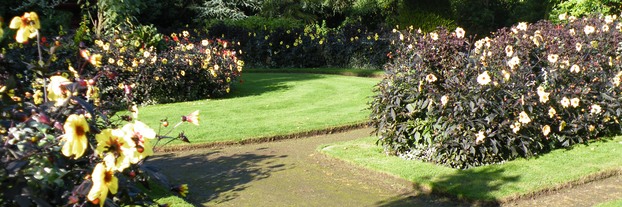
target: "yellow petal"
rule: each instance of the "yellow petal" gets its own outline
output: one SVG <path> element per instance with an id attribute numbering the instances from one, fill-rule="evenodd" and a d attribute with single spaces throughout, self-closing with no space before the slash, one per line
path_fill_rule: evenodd
<path id="1" fill-rule="evenodd" d="M 20 28 L 17 32 L 15 37 L 17 42 L 19 43 L 23 43 L 27 41 L 30 34 L 29 30 L 24 28 Z"/>
<path id="2" fill-rule="evenodd" d="M 34 22 L 33 27 L 37 29 L 40 29 L 40 23 L 38 15 L 34 12 L 30 12 L 30 20 Z"/>
<path id="3" fill-rule="evenodd" d="M 34 29 L 32 31 L 28 31 L 30 32 L 29 37 L 30 38 L 35 38 L 37 35 L 38 34 L 38 30 Z"/>
<path id="4" fill-rule="evenodd" d="M 110 183 L 108 183 L 108 187 L 110 191 L 112 194 L 116 194 L 118 190 L 118 178 L 116 176 L 112 176 Z"/>
<path id="5" fill-rule="evenodd" d="M 22 22 L 20 17 L 14 17 L 11 21 L 9 27 L 9 28 L 14 29 L 18 29 L 22 26 Z"/>
<path id="6" fill-rule="evenodd" d="M 71 146 L 73 142 L 71 141 L 73 140 L 67 139 L 66 138 L 65 143 L 62 148 L 62 152 L 66 157 L 70 157 L 72 154 L 71 155 L 71 150 L 69 149 L 73 148 Z"/>

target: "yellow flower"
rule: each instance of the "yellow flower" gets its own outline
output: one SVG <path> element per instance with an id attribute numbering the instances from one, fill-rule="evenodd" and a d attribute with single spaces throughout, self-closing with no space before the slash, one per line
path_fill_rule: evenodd
<path id="1" fill-rule="evenodd" d="M 63 127 L 65 132 L 63 136 L 64 144 L 62 148 L 62 152 L 65 156 L 69 157 L 75 154 L 76 159 L 82 156 L 87 148 L 87 144 L 88 140 L 86 134 L 89 130 L 89 126 L 84 116 L 85 115 L 81 115 L 71 114 L 67 119 Z"/>
<path id="2" fill-rule="evenodd" d="M 122 171 L 130 165 L 130 159 L 134 154 L 132 149 L 136 146 L 132 140 L 128 140 L 123 130 L 115 129 L 105 129 L 100 133 L 96 135 L 97 145 L 95 152 L 101 157 L 104 158 L 105 164 L 111 168 L 120 172 Z"/>
<path id="3" fill-rule="evenodd" d="M 40 24 L 38 15 L 34 12 L 26 12 L 23 16 L 19 17 L 14 17 L 10 23 L 9 28 L 18 30 L 15 38 L 18 43 L 22 43 L 26 42 L 29 38 L 33 38 L 37 36 L 38 30 L 40 28 Z"/>
<path id="4" fill-rule="evenodd" d="M 502 70 L 502 74 L 505 81 L 509 80 L 510 76 L 510 73 L 505 70 Z"/>
<path id="5" fill-rule="evenodd" d="M 549 125 L 546 125 L 542 127 L 542 132 L 544 136 L 546 136 L 550 133 L 551 129 Z"/>
<path id="6" fill-rule="evenodd" d="M 43 92 L 40 90 L 36 90 L 33 96 L 33 100 L 36 105 L 39 105 L 43 103 Z"/>
<path id="7" fill-rule="evenodd" d="M 513 53 L 513 47 L 511 45 L 507 45 L 505 48 L 506 56 L 508 57 L 512 57 Z"/>
<path id="8" fill-rule="evenodd" d="M 595 29 L 593 26 L 587 25 L 584 27 L 584 32 L 586 35 L 590 35 L 590 34 L 594 33 Z"/>
<path id="9" fill-rule="evenodd" d="M 156 134 L 154 130 L 150 128 L 145 124 L 139 121 L 134 122 L 136 123 L 128 123 L 121 129 L 125 132 L 126 140 L 131 140 L 135 146 L 134 150 L 134 154 L 131 158 L 130 163 L 137 163 L 144 158 L 153 154 L 153 147 L 151 141 L 156 138 Z"/>
<path id="10" fill-rule="evenodd" d="M 550 93 L 545 92 L 537 94 L 539 95 L 539 101 L 542 103 L 544 103 L 548 102 Z"/>
<path id="11" fill-rule="evenodd" d="M 567 18 L 567 13 L 563 13 L 558 15 L 559 20 L 566 20 Z"/>
<path id="12" fill-rule="evenodd" d="M 491 80 L 490 76 L 489 76 L 487 71 L 485 71 L 477 77 L 477 82 L 482 85 L 486 85 L 490 83 L 491 81 Z"/>
<path id="13" fill-rule="evenodd" d="M 514 57 L 510 59 L 507 63 L 507 64 L 511 69 L 515 69 L 520 63 L 520 59 L 516 56 L 514 56 Z"/>
<path id="14" fill-rule="evenodd" d="M 524 111 L 522 111 L 519 115 L 519 122 L 524 123 L 522 124 L 526 124 L 530 122 L 531 122 L 531 120 L 527 113 Z"/>
<path id="15" fill-rule="evenodd" d="M 575 44 L 575 49 L 579 52 L 580 52 L 582 48 L 582 44 L 578 42 Z"/>
<path id="16" fill-rule="evenodd" d="M 186 197 L 187 194 L 189 190 L 188 189 L 188 185 L 186 184 L 181 184 L 183 185 L 179 185 L 170 189 L 173 191 L 179 193 L 182 197 Z"/>
<path id="17" fill-rule="evenodd" d="M 560 123 L 559 130 L 560 132 L 563 131 L 563 130 L 567 124 L 565 121 L 563 121 Z"/>
<path id="18" fill-rule="evenodd" d="M 200 118 L 199 115 L 199 110 L 197 110 L 186 116 L 182 116 L 182 121 L 192 123 L 196 125 L 199 125 Z"/>
<path id="19" fill-rule="evenodd" d="M 537 93 L 539 96 L 539 100 L 541 103 L 545 103 L 548 102 L 549 98 L 549 95 L 550 93 L 545 92 L 543 87 L 541 86 L 540 85 L 537 89 Z"/>
<path id="20" fill-rule="evenodd" d="M 559 57 L 557 54 L 549 54 L 547 58 L 550 63 L 556 63 Z"/>
<path id="21" fill-rule="evenodd" d="M 67 89 L 66 85 L 68 85 L 73 83 L 66 78 L 61 76 L 51 76 L 50 79 L 50 83 L 48 84 L 47 91 L 47 95 L 49 100 L 56 101 L 56 106 L 61 105 L 71 96 L 71 92 Z"/>
<path id="22" fill-rule="evenodd" d="M 89 62 L 96 67 L 100 67 L 102 64 L 102 60 L 101 62 L 102 56 L 101 54 L 95 54 L 93 55 L 89 58 Z"/>
<path id="23" fill-rule="evenodd" d="M 602 109 L 601 108 L 598 104 L 593 104 L 591 107 L 590 113 L 594 114 L 598 114 L 600 113 Z"/>
<path id="24" fill-rule="evenodd" d="M 517 27 L 517 29 L 521 30 L 526 31 L 528 26 L 526 22 L 520 22 Z"/>
<path id="25" fill-rule="evenodd" d="M 92 85 L 88 85 L 87 87 L 87 91 L 86 96 L 88 100 L 93 100 L 95 103 L 97 105 L 99 101 L 99 91 L 100 91 L 98 87 Z"/>
<path id="26" fill-rule="evenodd" d="M 570 101 L 570 105 L 574 107 L 578 107 L 580 103 L 580 99 L 578 98 L 572 98 Z"/>
<path id="27" fill-rule="evenodd" d="M 441 103 L 443 106 L 447 104 L 448 102 L 448 97 L 449 96 L 445 95 L 441 97 Z"/>
<path id="28" fill-rule="evenodd" d="M 437 79 L 437 77 L 433 74 L 429 74 L 426 76 L 426 80 L 430 83 L 432 83 L 436 81 Z"/>
<path id="29" fill-rule="evenodd" d="M 519 122 L 515 122 L 515 123 L 510 126 L 510 127 L 514 133 L 516 133 L 520 130 L 521 124 Z"/>
<path id="30" fill-rule="evenodd" d="M 592 132 L 595 130 L 595 126 L 593 125 L 589 125 L 588 128 L 589 131 Z"/>
<path id="31" fill-rule="evenodd" d="M 465 35 L 465 30 L 463 28 L 457 27 L 455 31 L 457 39 L 458 38 L 463 38 Z M 377 33 L 376 36 L 377 38 Z"/>
<path id="32" fill-rule="evenodd" d="M 431 35 L 430 36 L 432 40 L 438 40 L 439 37 L 437 33 L 433 32 L 429 34 Z"/>
<path id="33" fill-rule="evenodd" d="M 484 142 L 484 140 L 486 137 L 484 133 L 484 131 L 481 131 L 475 135 L 476 137 L 476 144 L 482 144 L 480 143 Z"/>
<path id="34" fill-rule="evenodd" d="M 570 101 L 567 97 L 563 97 L 560 103 L 561 103 L 561 105 L 565 108 L 566 108 L 570 105 Z"/>
<path id="35" fill-rule="evenodd" d="M 575 64 L 570 68 L 571 73 L 572 72 L 579 73 L 581 70 L 580 66 L 579 66 Z"/>
<path id="36" fill-rule="evenodd" d="M 606 15 L 604 19 L 605 19 L 605 23 L 608 24 L 614 23 L 613 22 L 616 18 L 616 16 Z"/>
<path id="37" fill-rule="evenodd" d="M 91 175 L 93 184 L 87 196 L 88 200 L 95 204 L 98 204 L 103 207 L 107 197 L 108 193 L 109 192 L 115 195 L 118 190 L 118 178 L 114 176 L 114 171 L 110 169 L 106 169 L 106 166 L 102 163 L 98 163 L 95 167 Z"/>
<path id="38" fill-rule="evenodd" d="M 556 110 L 552 107 L 550 107 L 549 111 L 548 111 L 550 119 L 551 118 L 553 118 L 556 114 Z"/>

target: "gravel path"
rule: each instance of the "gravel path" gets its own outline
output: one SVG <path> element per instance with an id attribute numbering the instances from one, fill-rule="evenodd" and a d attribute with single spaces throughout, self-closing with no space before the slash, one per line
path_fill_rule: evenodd
<path id="1" fill-rule="evenodd" d="M 175 183 L 188 183 L 191 190 L 187 198 L 196 206 L 472 206 L 478 204 L 460 203 L 445 197 L 420 193 L 407 181 L 388 175 L 367 170 L 325 156 L 315 151 L 319 145 L 369 136 L 371 129 L 363 128 L 340 133 L 304 138 L 254 144 L 192 150 L 170 153 L 161 153 L 149 162 L 158 167 Z M 540 196 L 533 199 L 525 199 L 510 203 L 490 205 L 495 206 L 589 206 L 622 197 L 622 177 L 613 177 L 602 180 Z"/>

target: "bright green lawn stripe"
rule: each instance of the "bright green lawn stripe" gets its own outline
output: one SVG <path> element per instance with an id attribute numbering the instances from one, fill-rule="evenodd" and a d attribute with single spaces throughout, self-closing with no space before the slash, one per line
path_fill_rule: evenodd
<path id="1" fill-rule="evenodd" d="M 571 150 L 557 150 L 533 159 L 519 159 L 501 164 L 478 167 L 465 170 L 458 170 L 419 161 L 409 161 L 393 156 L 388 156 L 383 153 L 382 147 L 374 145 L 375 138 L 371 137 L 319 147 L 319 150 L 329 155 L 364 167 L 398 176 L 437 192 L 445 192 L 460 197 L 477 200 L 504 200 L 519 196 L 557 187 L 586 177 L 600 172 L 621 170 L 622 162 L 622 135 L 606 142 L 595 142 L 587 146 L 577 146 Z"/>
<path id="2" fill-rule="evenodd" d="M 253 138 L 288 134 L 348 125 L 365 122 L 369 114 L 367 104 L 372 94 L 372 89 L 379 79 L 345 76 L 308 74 L 288 74 L 251 73 L 243 75 L 243 84 L 236 84 L 230 97 L 226 98 L 169 104 L 155 105 L 140 108 L 139 119 L 156 129 L 160 120 L 167 117 L 173 126 L 184 115 L 196 110 L 201 110 L 201 125 L 197 127 L 187 123 L 182 125 L 178 129 L 183 130 L 193 143 L 236 141 Z"/>
<path id="3" fill-rule="evenodd" d="M 603 203 L 597 205 L 594 207 L 618 207 L 622 206 L 622 199 L 618 199 L 620 200 L 616 200 Z"/>
<path id="4" fill-rule="evenodd" d="M 367 77 L 380 77 L 386 73 L 382 70 L 366 69 L 342 68 L 250 68 L 243 71 L 250 73 L 301 73 L 324 74 L 332 74 L 352 76 Z"/>

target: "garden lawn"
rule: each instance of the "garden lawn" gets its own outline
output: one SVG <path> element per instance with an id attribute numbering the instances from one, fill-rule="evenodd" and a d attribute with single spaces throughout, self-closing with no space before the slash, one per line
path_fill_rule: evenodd
<path id="1" fill-rule="evenodd" d="M 598 205 L 595 206 L 598 207 L 618 207 L 622 206 L 622 199 L 618 200 L 616 200 L 608 202 L 602 203 Z"/>
<path id="2" fill-rule="evenodd" d="M 333 75 L 305 74 L 255 73 L 247 73 L 242 76 L 243 82 L 235 84 L 231 94 L 224 98 L 170 104 L 154 105 L 139 108 L 139 119 L 158 131 L 159 120 L 168 118 L 170 124 L 169 128 L 181 120 L 181 116 L 188 114 L 196 110 L 200 110 L 200 126 L 194 126 L 188 123 L 182 124 L 176 132 L 183 131 L 192 143 L 234 142 L 256 138 L 291 134 L 364 123 L 369 117 L 368 103 L 372 94 L 372 88 L 380 79 Z M 174 131 L 170 136 L 177 136 Z"/>
<path id="3" fill-rule="evenodd" d="M 444 193 L 471 200 L 498 201 L 507 201 L 518 197 L 556 188 L 573 182 L 578 183 L 584 180 L 600 175 L 610 174 L 622 170 L 622 135 L 603 142 L 594 142 L 588 145 L 579 145 L 570 150 L 560 149 L 533 159 L 519 159 L 501 164 L 484 166 L 463 170 L 459 170 L 414 160 L 409 161 L 393 156 L 387 156 L 383 151 L 382 147 L 375 145 L 376 138 L 372 137 L 365 138 L 322 146 L 318 150 L 333 157 L 339 158 L 363 167 L 397 176 L 413 182 L 416 186 L 439 193 Z"/>

